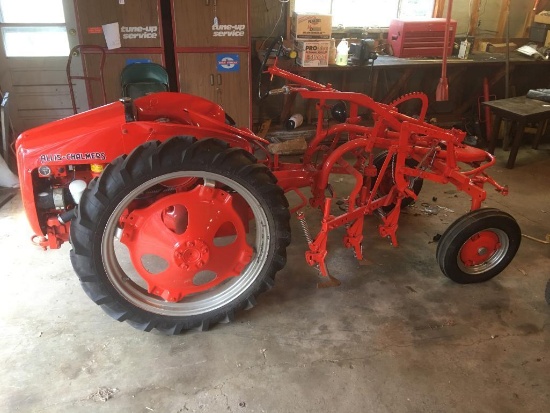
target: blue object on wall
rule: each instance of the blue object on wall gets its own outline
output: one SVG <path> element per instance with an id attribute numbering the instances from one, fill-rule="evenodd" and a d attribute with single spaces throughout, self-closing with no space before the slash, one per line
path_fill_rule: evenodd
<path id="1" fill-rule="evenodd" d="M 136 63 L 151 63 L 152 61 L 151 59 L 145 58 L 128 58 L 130 59 L 126 59 L 126 65 L 128 65 Z"/>
<path id="2" fill-rule="evenodd" d="M 222 53 L 216 55 L 217 67 L 218 72 L 238 72 L 240 69 L 240 56 L 237 54 Z"/>

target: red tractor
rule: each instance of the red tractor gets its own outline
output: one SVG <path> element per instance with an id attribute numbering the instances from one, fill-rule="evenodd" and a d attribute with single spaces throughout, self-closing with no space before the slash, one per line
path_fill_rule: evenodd
<path id="1" fill-rule="evenodd" d="M 17 140 L 18 164 L 24 207 L 35 234 L 34 242 L 44 248 L 58 248 L 68 240 L 72 245 L 70 259 L 87 295 L 111 316 L 148 332 L 154 328 L 172 335 L 191 329 L 207 329 L 212 324 L 231 321 L 236 311 L 254 306 L 256 296 L 272 286 L 276 272 L 284 267 L 290 238 L 290 218 L 293 213 L 302 224 L 309 248 L 305 255 L 308 264 L 317 268 L 325 281 L 321 286 L 336 285 L 340 282 L 329 274 L 326 264 L 328 231 L 344 227 L 344 243 L 361 261 L 364 215 L 380 215 L 379 233 L 397 246 L 398 221 L 402 208 L 416 199 L 424 180 L 453 185 L 471 198 L 471 211 L 454 222 L 443 234 L 437 248 L 437 260 L 444 274 L 458 283 L 484 282 L 501 272 L 515 256 L 522 236 L 514 218 L 500 210 L 480 207 L 486 196 L 485 183 L 506 196 L 507 188 L 499 185 L 485 171 L 496 162 L 491 153 L 463 144 L 464 131 L 447 130 L 425 123 L 428 100 L 422 93 L 409 94 L 385 106 L 362 94 L 341 92 L 267 64 L 267 55 L 260 71 L 286 80 L 285 87 L 265 91 L 269 83 L 260 81 L 260 95 L 296 94 L 316 102 L 318 118 L 316 133 L 300 162 L 291 163 L 265 149 L 268 142 L 245 128 L 237 128 L 219 105 L 193 95 L 165 92 L 113 103 L 24 132 Z M 352 191 L 339 199 L 342 212 L 335 215 L 331 207 L 336 197 L 329 181 L 332 174 L 348 174 L 354 183 Z M 303 211 L 307 205 L 321 210 L 320 233 L 311 235 Z M 414 101 L 420 106 L 419 116 L 412 117 L 399 112 L 400 104 Z M 290 209 L 286 192 L 296 192 L 301 202 Z M 324 122 L 328 113 L 332 122 Z"/>

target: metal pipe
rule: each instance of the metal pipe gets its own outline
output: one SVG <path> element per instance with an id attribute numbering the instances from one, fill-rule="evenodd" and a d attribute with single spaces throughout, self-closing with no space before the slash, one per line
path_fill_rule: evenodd
<path id="1" fill-rule="evenodd" d="M 449 101 L 449 88 L 447 76 L 447 67 L 449 39 L 450 38 L 449 34 L 453 0 L 449 0 L 447 8 L 447 14 L 445 31 L 444 38 L 443 58 L 442 67 L 442 74 L 436 92 L 436 101 Z"/>
<path id="2" fill-rule="evenodd" d="M 491 111 L 489 106 L 485 105 L 485 109 L 486 135 L 486 140 L 490 140 L 492 136 Z M 487 102 L 490 100 L 490 97 L 489 82 L 487 77 L 484 77 L 483 82 L 483 93 L 484 101 Z"/>
<path id="3" fill-rule="evenodd" d="M 510 88 L 510 30 L 510 14 L 511 0 L 508 0 L 507 5 L 507 19 L 506 42 L 506 57 L 505 80 L 505 98 L 509 98 Z"/>

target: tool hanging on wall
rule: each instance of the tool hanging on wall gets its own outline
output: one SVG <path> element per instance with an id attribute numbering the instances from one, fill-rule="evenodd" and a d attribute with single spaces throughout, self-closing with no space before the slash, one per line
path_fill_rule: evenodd
<path id="1" fill-rule="evenodd" d="M 439 83 L 436 90 L 436 101 L 449 101 L 449 88 L 447 76 L 447 63 L 449 44 L 449 33 L 451 25 L 451 16 L 452 10 L 453 0 L 449 0 L 447 8 L 447 14 L 445 31 L 443 52 L 442 73 Z"/>
<path id="2" fill-rule="evenodd" d="M 213 5 L 214 15 L 213 24 L 214 26 L 218 26 L 219 22 L 217 15 L 217 0 L 213 0 Z"/>

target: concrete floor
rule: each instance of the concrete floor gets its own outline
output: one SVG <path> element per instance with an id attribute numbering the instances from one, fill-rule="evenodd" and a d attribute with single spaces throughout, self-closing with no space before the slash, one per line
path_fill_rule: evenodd
<path id="1" fill-rule="evenodd" d="M 0 362 L 3 367 L 0 377 L 0 412 L 10 412 L 398 412 L 547 412 L 550 405 L 550 307 L 544 301 L 544 287 L 550 275 L 550 246 L 524 239 L 515 260 L 501 275 L 482 285 L 457 285 L 446 279 L 437 267 L 433 238 L 469 208 L 466 197 L 454 193 L 453 187 L 425 184 L 420 201 L 403 215 L 399 232 L 401 247 L 393 248 L 375 233 L 376 218 L 367 218 L 365 247 L 366 261 L 359 264 L 340 242 L 341 232 L 333 233 L 328 265 L 343 284 L 333 289 L 316 290 L 317 275 L 304 261 L 305 243 L 294 221 L 293 243 L 289 249 L 289 261 L 272 290 L 262 295 L 253 310 L 240 313 L 234 323 L 216 326 L 206 333 L 193 332 L 174 337 L 137 331 L 108 317 L 86 297 L 71 269 L 68 244 L 60 250 L 44 252 L 29 244 L 30 233 L 18 196 L 0 210 L 2 269 L 0 295 Z M 507 198 L 490 191 L 486 205 L 503 209 L 515 216 L 525 233 L 542 239 L 550 230 L 550 145 L 538 151 L 522 148 L 514 171 L 503 168 L 507 154 L 502 154 L 492 176 L 511 187 Z M 421 201 L 451 209 L 435 215 L 422 215 Z M 312 223 L 315 211 L 308 214 Z"/>

